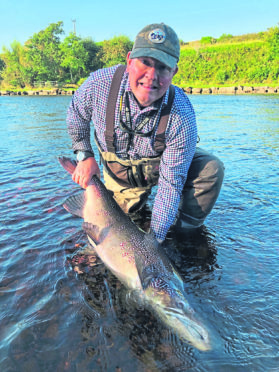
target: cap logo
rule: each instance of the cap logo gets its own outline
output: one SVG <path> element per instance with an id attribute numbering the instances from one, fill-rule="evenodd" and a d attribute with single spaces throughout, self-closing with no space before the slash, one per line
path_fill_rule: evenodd
<path id="1" fill-rule="evenodd" d="M 150 32 L 148 37 L 151 42 L 156 43 L 163 43 L 165 41 L 166 37 L 165 32 L 162 30 L 158 28 L 156 29 L 155 29 Z"/>

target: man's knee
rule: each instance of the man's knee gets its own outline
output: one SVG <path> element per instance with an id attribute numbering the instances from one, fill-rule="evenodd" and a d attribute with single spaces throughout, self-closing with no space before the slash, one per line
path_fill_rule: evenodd
<path id="1" fill-rule="evenodd" d="M 197 149 L 190 167 L 189 170 L 187 180 L 185 186 L 199 184 L 203 184 L 203 187 L 207 187 L 207 183 L 215 185 L 221 187 L 223 181 L 224 175 L 224 164 L 219 158 L 212 154 L 198 147 Z"/>
<path id="2" fill-rule="evenodd" d="M 214 206 L 220 192 L 224 176 L 224 166 L 221 160 L 217 157 L 197 147 L 197 149 L 189 170 L 187 180 L 183 190 L 182 196 L 179 209 L 178 219 L 181 219 L 195 226 L 200 226 L 211 211 Z"/>
<path id="3" fill-rule="evenodd" d="M 212 154 L 211 156 L 207 158 L 208 160 L 204 168 L 200 171 L 198 180 L 194 181 L 197 183 L 201 183 L 203 184 L 203 188 L 207 189 L 214 189 L 218 196 L 219 192 L 221 188 L 224 176 L 224 165 L 222 161 Z"/>

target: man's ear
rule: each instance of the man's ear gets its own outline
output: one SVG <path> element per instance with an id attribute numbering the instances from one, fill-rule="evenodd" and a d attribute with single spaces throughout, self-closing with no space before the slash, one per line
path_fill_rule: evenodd
<path id="1" fill-rule="evenodd" d="M 127 54 L 126 60 L 127 64 L 127 68 L 128 70 L 130 63 L 131 65 L 131 61 L 130 56 L 131 52 L 130 50 Z"/>
<path id="2" fill-rule="evenodd" d="M 177 74 L 176 73 L 178 72 L 178 67 L 177 64 L 174 70 L 173 76 Z"/>

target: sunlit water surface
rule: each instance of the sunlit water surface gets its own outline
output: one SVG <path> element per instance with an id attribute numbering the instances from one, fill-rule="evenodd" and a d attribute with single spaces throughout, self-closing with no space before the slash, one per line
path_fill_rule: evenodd
<path id="1" fill-rule="evenodd" d="M 202 352 L 180 340 L 152 314 L 134 301 L 127 290 L 88 249 L 87 240 L 81 228 L 81 220 L 70 215 L 61 207 L 64 200 L 79 189 L 57 162 L 57 155 L 71 156 L 71 144 L 66 132 L 65 115 L 71 97 L 0 97 L 0 224 L 0 282 L 0 370 L 5 372 L 20 371 L 230 371 L 279 371 L 279 244 L 278 233 L 279 219 L 278 192 L 279 178 L 278 155 L 279 133 L 279 96 L 192 96 L 191 100 L 196 110 L 201 147 L 213 152 L 222 159 L 227 169 L 222 191 L 214 209 L 203 227 L 193 235 L 177 238 L 170 233 L 167 240 L 168 253 L 183 277 L 189 301 L 209 329 L 214 344 L 211 351 Z"/>

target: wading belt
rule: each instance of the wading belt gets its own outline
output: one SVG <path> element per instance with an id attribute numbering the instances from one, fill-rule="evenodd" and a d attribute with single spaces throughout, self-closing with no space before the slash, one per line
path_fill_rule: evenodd
<path id="1" fill-rule="evenodd" d="M 153 158 L 145 158 L 137 160 L 130 159 L 126 160 L 118 158 L 115 153 L 114 140 L 115 109 L 120 86 L 123 75 L 127 66 L 121 65 L 117 69 L 113 77 L 108 99 L 106 115 L 106 124 L 105 137 L 107 148 L 107 152 L 103 152 L 97 138 L 96 133 L 95 134 L 95 139 L 99 149 L 101 159 L 104 166 L 109 175 L 121 185 L 124 187 L 145 187 L 149 188 L 157 183 L 159 176 L 159 165 L 161 155 Z M 171 84 L 169 91 L 168 104 L 162 109 L 160 119 L 155 137 L 154 146 L 155 151 L 160 154 L 164 151 L 165 145 L 165 133 L 175 93 L 174 87 Z M 129 135 L 132 134 L 130 130 Z"/>

